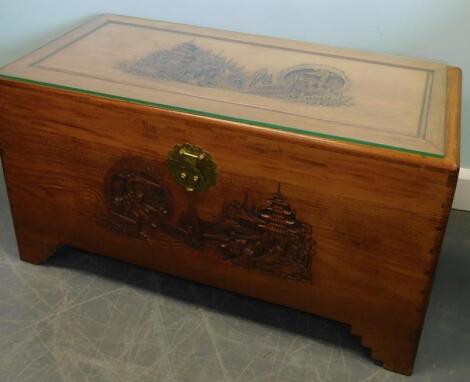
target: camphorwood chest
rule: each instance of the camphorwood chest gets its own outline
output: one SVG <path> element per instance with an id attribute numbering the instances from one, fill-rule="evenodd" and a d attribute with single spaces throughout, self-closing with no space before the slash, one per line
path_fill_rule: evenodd
<path id="1" fill-rule="evenodd" d="M 0 148 L 21 259 L 35 264 L 46 260 L 58 246 L 68 245 L 347 323 L 385 368 L 410 375 L 458 175 L 461 73 L 458 69 L 437 62 L 362 52 L 176 24 L 109 15 L 103 15 L 0 70 Z"/>

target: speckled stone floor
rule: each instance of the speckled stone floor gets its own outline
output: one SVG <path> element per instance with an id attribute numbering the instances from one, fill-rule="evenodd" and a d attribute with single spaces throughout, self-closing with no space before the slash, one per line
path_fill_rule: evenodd
<path id="1" fill-rule="evenodd" d="M 350 333 L 346 325 L 142 269 L 101 257 L 68 249 L 61 251 L 40 267 L 19 261 L 3 180 L 0 175 L 0 382 L 79 381 L 167 382 L 186 381 L 196 382 L 261 381 L 295 382 L 328 381 L 350 382 L 361 381 L 430 381 L 435 382 L 470 381 L 470 213 L 457 211 L 452 213 L 413 376 L 408 378 L 385 370 L 369 359 L 368 353 Z"/>

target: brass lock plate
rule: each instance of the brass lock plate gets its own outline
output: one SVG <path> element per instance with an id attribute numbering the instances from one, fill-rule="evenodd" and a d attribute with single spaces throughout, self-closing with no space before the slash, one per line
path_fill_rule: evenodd
<path id="1" fill-rule="evenodd" d="M 181 186 L 188 192 L 202 192 L 207 190 L 216 184 L 217 172 L 217 167 L 211 155 L 198 146 L 187 143 L 175 145 L 168 155 L 167 162 L 167 167 L 174 181 Z"/>

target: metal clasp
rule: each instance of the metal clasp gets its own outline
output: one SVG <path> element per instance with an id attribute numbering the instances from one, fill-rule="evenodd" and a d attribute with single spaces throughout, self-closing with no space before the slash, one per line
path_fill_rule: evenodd
<path id="1" fill-rule="evenodd" d="M 216 172 L 216 165 L 210 154 L 203 150 L 201 147 L 187 143 L 174 146 L 168 155 L 167 164 L 168 169 L 173 179 L 188 192 L 200 192 L 205 191 L 216 184 L 217 173 Z"/>

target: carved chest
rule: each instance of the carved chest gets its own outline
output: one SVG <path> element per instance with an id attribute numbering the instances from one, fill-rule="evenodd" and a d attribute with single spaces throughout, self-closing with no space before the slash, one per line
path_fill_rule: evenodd
<path id="1" fill-rule="evenodd" d="M 290 41 L 106 14 L 0 70 L 0 147 L 21 259 L 34 263 L 45 261 L 58 246 L 68 245 L 348 323 L 386 368 L 409 375 L 411 371 L 458 174 L 461 71 L 437 62 L 346 50 Z"/>

